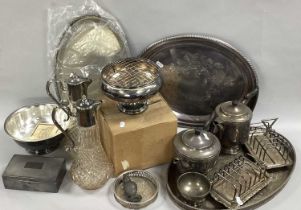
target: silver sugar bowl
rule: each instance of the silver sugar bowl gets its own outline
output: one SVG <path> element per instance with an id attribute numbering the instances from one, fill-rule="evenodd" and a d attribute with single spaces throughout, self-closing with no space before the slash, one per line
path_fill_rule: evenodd
<path id="1" fill-rule="evenodd" d="M 185 171 L 195 171 L 205 173 L 211 170 L 216 162 L 221 150 L 221 146 L 219 140 L 215 135 L 210 132 L 203 129 L 189 129 L 181 132 L 177 134 L 173 142 L 175 150 L 176 155 L 176 159 L 180 170 Z"/>
<path id="2" fill-rule="evenodd" d="M 159 72 L 159 68 L 156 64 L 151 61 L 147 59 L 139 58 L 131 58 L 119 61 L 106 66 L 102 71 L 101 75 L 102 79 L 102 89 L 105 95 L 114 100 L 118 102 L 118 109 L 122 112 L 128 114 L 138 114 L 146 110 L 148 106 L 148 98 L 157 93 L 160 88 L 162 83 Z"/>

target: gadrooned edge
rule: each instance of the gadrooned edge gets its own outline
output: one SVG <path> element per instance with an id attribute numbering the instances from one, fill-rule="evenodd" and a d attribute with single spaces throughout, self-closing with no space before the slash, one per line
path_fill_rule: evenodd
<path id="1" fill-rule="evenodd" d="M 245 60 L 247 65 L 249 65 L 250 68 L 254 75 L 255 85 L 255 87 L 259 90 L 258 79 L 258 75 L 256 71 L 254 66 L 248 57 L 247 57 L 236 48 L 227 42 L 222 40 L 222 39 L 216 37 L 208 34 L 178 34 L 180 35 L 175 35 L 164 38 L 153 43 L 148 46 L 140 55 L 140 57 L 147 58 L 149 57 L 145 57 L 145 55 L 150 49 L 155 47 L 158 45 L 171 41 L 184 38 L 191 38 L 202 39 L 214 42 L 229 49 L 235 51 L 233 52 L 237 54 L 242 57 L 241 58 Z M 179 126 L 184 127 L 189 127 L 187 128 L 202 126 L 203 124 L 204 123 L 192 122 L 186 122 L 185 120 L 179 119 L 178 120 Z M 254 110 L 259 96 L 259 91 L 256 96 L 254 106 L 252 110 Z"/>
<path id="2" fill-rule="evenodd" d="M 183 38 L 192 38 L 203 39 L 215 42 L 231 49 L 237 53 L 244 59 L 245 59 L 248 64 L 255 75 L 255 81 L 257 88 L 258 86 L 258 76 L 254 66 L 248 57 L 247 57 L 239 50 L 227 42 L 222 40 L 222 39 L 216 37 L 208 34 L 181 34 L 179 35 L 175 35 L 164 38 L 157 41 L 153 43 L 146 47 L 146 48 L 140 55 L 140 57 L 144 57 L 143 55 L 149 50 L 157 45 L 163 44 L 165 42 L 172 41 L 170 40 L 175 40 Z"/>

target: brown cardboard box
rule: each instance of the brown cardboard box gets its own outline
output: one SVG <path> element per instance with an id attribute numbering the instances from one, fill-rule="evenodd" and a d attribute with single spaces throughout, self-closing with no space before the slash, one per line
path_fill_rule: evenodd
<path id="1" fill-rule="evenodd" d="M 158 94 L 151 98 L 151 101 L 156 102 L 150 105 L 144 113 L 136 115 L 128 115 L 120 112 L 117 107 L 115 102 L 105 97 L 99 116 L 101 133 L 103 144 L 108 156 L 114 164 L 115 172 L 115 176 L 125 170 L 136 169 L 144 169 L 171 161 L 173 150 L 172 141 L 177 131 L 177 119 L 163 98 Z"/>

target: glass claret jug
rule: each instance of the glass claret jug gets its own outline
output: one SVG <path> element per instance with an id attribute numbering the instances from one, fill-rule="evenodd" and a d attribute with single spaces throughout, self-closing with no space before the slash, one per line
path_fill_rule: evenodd
<path id="1" fill-rule="evenodd" d="M 75 107 L 76 109 L 76 118 L 77 124 L 74 129 L 76 135 L 72 135 L 73 137 L 68 133 L 64 132 L 61 130 L 72 143 L 73 145 L 74 159 L 70 171 L 71 177 L 74 182 L 82 188 L 91 190 L 101 188 L 113 174 L 113 166 L 106 154 L 101 143 L 101 140 L 99 130 L 99 125 L 96 119 L 96 112 L 100 105 L 100 102 L 94 100 L 88 99 L 83 95 L 82 99 L 78 100 Z M 57 122 L 55 113 L 57 108 L 53 110 L 53 121 L 60 130 L 61 126 Z"/>

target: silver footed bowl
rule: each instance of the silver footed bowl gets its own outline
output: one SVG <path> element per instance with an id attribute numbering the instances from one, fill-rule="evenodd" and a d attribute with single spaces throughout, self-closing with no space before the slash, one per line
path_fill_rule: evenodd
<path id="1" fill-rule="evenodd" d="M 51 116 L 53 108 L 57 106 L 56 104 L 34 104 L 36 105 L 25 106 L 15 111 L 8 116 L 5 121 L 4 125 L 4 129 L 9 136 L 15 140 L 15 142 L 32 154 L 44 154 L 49 153 L 57 149 L 63 136 L 61 132 L 54 124 Z M 69 122 L 64 120 L 68 118 L 66 114 L 63 110 L 59 110 L 56 117 L 62 126 L 65 131 L 68 128 Z"/>
<path id="2" fill-rule="evenodd" d="M 201 203 L 210 192 L 211 188 L 211 186 L 210 182 L 206 176 L 200 173 L 196 172 L 187 172 L 183 174 L 177 179 L 177 186 L 180 193 L 185 199 L 194 203 L 195 204 Z"/>
<path id="3" fill-rule="evenodd" d="M 119 102 L 118 107 L 120 111 L 129 114 L 137 114 L 142 112 L 146 110 L 148 106 L 147 100 L 152 96 L 158 92 L 162 84 L 158 66 L 150 60 L 141 58 L 131 58 L 119 61 L 106 66 L 102 71 L 101 75 L 102 81 L 102 89 L 105 95 L 114 100 Z"/>

